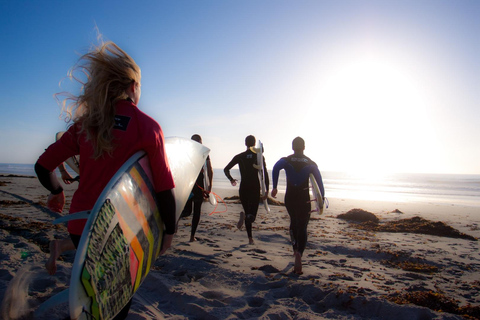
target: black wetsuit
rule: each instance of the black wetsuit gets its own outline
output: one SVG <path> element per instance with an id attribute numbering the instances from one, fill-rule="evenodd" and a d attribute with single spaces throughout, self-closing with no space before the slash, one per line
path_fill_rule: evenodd
<path id="1" fill-rule="evenodd" d="M 224 169 L 225 176 L 231 181 L 234 180 L 230 174 L 230 169 L 238 164 L 241 176 L 241 180 L 239 190 L 239 194 L 242 205 L 245 212 L 245 224 L 247 232 L 249 238 L 252 238 L 252 224 L 256 219 L 260 198 L 260 183 L 257 169 L 253 167 L 257 160 L 257 155 L 248 148 L 246 151 L 235 156 Z M 268 193 L 269 181 L 268 173 L 266 169 L 265 158 L 263 158 L 265 173 L 265 180 L 266 190 Z"/>
<path id="2" fill-rule="evenodd" d="M 202 168 L 198 176 L 195 184 L 192 190 L 192 196 L 188 199 L 184 208 L 181 215 L 182 217 L 186 217 L 191 215 L 192 211 L 193 206 L 193 213 L 191 233 L 191 237 L 194 237 L 200 220 L 201 212 L 201 207 L 204 201 L 204 195 L 203 190 L 205 189 L 204 182 L 204 169 Z M 210 160 L 209 155 L 206 161 L 209 162 Z"/>
<path id="3" fill-rule="evenodd" d="M 317 166 L 313 161 L 304 155 L 300 154 L 294 154 L 279 160 L 275 165 L 272 172 L 273 178 L 273 188 L 277 187 L 279 172 L 282 168 L 286 171 L 287 185 L 285 197 L 285 205 L 291 220 L 290 231 L 293 249 L 303 255 L 307 240 L 307 228 L 310 217 L 311 207 L 309 193 L 309 176 L 311 172 L 314 175 L 323 197 L 325 193 L 322 178 Z"/>

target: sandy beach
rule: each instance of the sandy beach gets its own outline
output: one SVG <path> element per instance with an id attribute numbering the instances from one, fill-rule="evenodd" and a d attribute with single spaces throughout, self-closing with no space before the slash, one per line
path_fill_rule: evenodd
<path id="1" fill-rule="evenodd" d="M 191 217 L 182 218 L 172 248 L 157 260 L 151 272 L 133 299 L 129 320 L 157 319 L 480 319 L 480 255 L 479 251 L 480 225 L 480 208 L 447 204 L 368 201 L 329 198 L 329 207 L 322 216 L 313 213 L 309 226 L 309 237 L 303 260 L 303 275 L 293 275 L 293 258 L 288 231 L 289 221 L 285 207 L 272 205 L 270 214 L 261 205 L 253 232 L 255 244 L 249 245 L 245 230 L 236 228 L 241 206 L 235 199 L 219 203 L 215 213 L 210 214 L 215 208 L 208 203 L 204 203 L 202 219 L 196 234 L 197 242 L 189 242 Z M 49 276 L 44 268 L 50 239 L 67 237 L 66 226 L 53 226 L 50 222 L 59 216 L 45 209 L 47 193 L 35 177 L 0 175 L 0 294 L 2 319 L 33 319 L 33 313 L 40 304 L 54 294 L 68 288 L 74 251 L 61 256 L 56 276 Z M 352 213 L 351 209 L 363 209 L 379 219 L 378 223 L 361 223 L 339 218 L 341 214 Z M 60 305 L 41 319 L 68 319 L 67 305 Z M 75 185 L 66 186 L 67 205 L 75 189 Z M 221 198 L 233 195 L 223 190 L 217 190 L 213 189 Z"/>

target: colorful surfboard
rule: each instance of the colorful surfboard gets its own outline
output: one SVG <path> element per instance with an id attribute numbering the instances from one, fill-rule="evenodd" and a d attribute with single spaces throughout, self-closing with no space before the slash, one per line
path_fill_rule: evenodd
<path id="1" fill-rule="evenodd" d="M 149 272 L 160 252 L 163 234 L 163 224 L 155 200 L 155 194 L 152 182 L 152 174 L 147 155 L 141 150 L 131 157 L 118 171 L 107 185 L 91 211 L 79 244 L 72 270 L 68 299 L 71 319 L 112 319 L 130 300 Z M 166 152 L 175 183 L 176 217 L 177 221 L 204 162 L 209 152 L 208 148 L 189 139 L 179 138 L 166 138 L 165 143 Z M 41 307 L 41 312 L 62 302 L 67 294 L 63 292 L 46 301 Z"/>

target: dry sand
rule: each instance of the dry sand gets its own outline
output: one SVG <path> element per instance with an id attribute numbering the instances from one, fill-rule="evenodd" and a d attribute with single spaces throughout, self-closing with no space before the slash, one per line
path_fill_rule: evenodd
<path id="1" fill-rule="evenodd" d="M 202 219 L 196 235 L 198 241 L 189 243 L 191 217 L 181 219 L 173 247 L 156 261 L 153 269 L 135 296 L 128 320 L 157 319 L 464 319 L 480 319 L 480 256 L 479 252 L 480 222 L 480 208 L 428 203 L 402 203 L 363 201 L 344 199 L 329 199 L 330 205 L 323 216 L 313 214 L 309 227 L 309 237 L 303 260 L 303 275 L 293 275 L 293 258 L 288 232 L 289 219 L 284 206 L 272 206 L 269 215 L 261 205 L 253 233 L 256 244 L 249 246 L 246 231 L 235 228 L 242 207 L 234 201 L 227 201 L 226 207 L 220 202 L 216 213 L 209 215 L 214 209 L 209 203 L 204 203 Z M 0 294 L 2 319 L 31 319 L 36 308 L 52 295 L 68 287 L 74 251 L 61 256 L 56 276 L 49 276 L 43 267 L 47 257 L 49 240 L 67 236 L 65 226 L 54 227 L 50 222 L 57 217 L 44 208 L 47 193 L 36 178 L 0 175 Z M 358 207 L 376 215 L 380 220 L 379 225 L 361 224 L 336 217 Z M 418 217 L 443 224 L 429 222 L 428 228 L 444 227 L 437 235 L 425 234 L 415 219 L 400 232 L 398 221 Z M 47 314 L 44 319 L 68 319 L 67 306 L 61 305 Z M 474 238 L 449 237 L 448 227 Z M 65 187 L 68 200 L 75 189 L 74 185 Z M 223 197 L 229 195 L 227 191 L 213 189 Z"/>

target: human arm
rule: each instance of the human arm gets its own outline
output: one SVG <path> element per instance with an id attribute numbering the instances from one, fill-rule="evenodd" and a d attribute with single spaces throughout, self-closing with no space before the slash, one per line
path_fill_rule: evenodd
<path id="1" fill-rule="evenodd" d="M 37 161 L 37 165 L 42 165 L 38 172 L 42 177 L 39 176 L 40 182 L 51 192 L 51 185 L 54 184 L 59 186 L 60 185 L 57 180 L 55 175 L 52 174 L 58 166 L 63 181 L 67 184 L 71 183 L 71 181 L 65 181 L 67 179 L 74 179 L 67 173 L 64 161 L 80 153 L 78 142 L 78 138 L 76 134 L 77 130 L 77 125 L 69 127 L 68 131 L 63 134 L 59 140 L 49 146 Z M 48 184 L 50 180 L 53 184 Z M 48 177 L 51 172 L 52 176 Z"/>
<path id="2" fill-rule="evenodd" d="M 176 208 L 175 199 L 172 189 L 156 193 L 157 207 L 158 205 L 160 215 L 165 226 L 164 237 L 162 243 L 162 248 L 160 254 L 162 254 L 171 246 L 176 227 L 176 221 L 175 212 Z"/>
<path id="3" fill-rule="evenodd" d="M 50 193 L 47 199 L 47 207 L 51 210 L 58 213 L 62 212 L 65 202 L 65 196 L 62 187 L 55 174 L 44 167 L 37 161 L 34 168 L 38 178 L 40 182 Z"/>
<path id="4" fill-rule="evenodd" d="M 213 169 L 211 163 L 210 157 L 207 157 L 206 164 L 207 162 L 207 170 L 209 183 L 209 187 L 207 191 L 209 194 L 212 190 L 213 186 L 212 187 L 213 179 Z"/>
<path id="5" fill-rule="evenodd" d="M 276 164 L 275 164 L 272 171 L 273 187 L 271 194 L 273 198 L 275 198 L 278 192 L 277 185 L 278 185 L 279 173 L 282 168 L 283 170 L 284 165 L 284 161 L 283 158 L 276 162 Z"/>
<path id="6" fill-rule="evenodd" d="M 231 167 L 232 169 L 238 162 L 237 156 L 236 155 L 224 169 L 224 172 L 226 176 L 229 180 L 232 186 L 236 186 L 237 182 L 237 180 L 232 177 L 230 173 Z"/>
<path id="7" fill-rule="evenodd" d="M 59 171 L 60 171 L 61 177 L 64 183 L 67 184 L 71 184 L 73 180 L 73 177 L 67 172 L 66 167 L 63 161 L 58 167 Z"/>
<path id="8" fill-rule="evenodd" d="M 263 161 L 264 175 L 266 190 L 265 194 L 265 198 L 264 200 L 268 198 L 269 182 L 269 176 L 268 171 L 266 165 L 265 157 L 263 157 Z"/>

